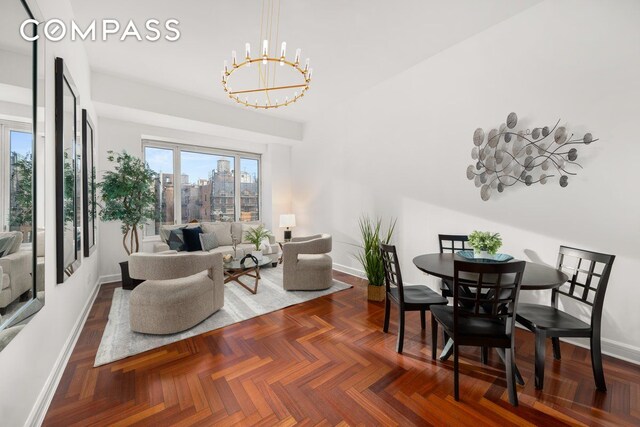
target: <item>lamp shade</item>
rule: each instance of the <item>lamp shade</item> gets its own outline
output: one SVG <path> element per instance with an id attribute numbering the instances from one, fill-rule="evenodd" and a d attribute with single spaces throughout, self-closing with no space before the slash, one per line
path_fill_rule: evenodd
<path id="1" fill-rule="evenodd" d="M 282 227 L 294 227 L 296 226 L 295 215 L 293 214 L 282 214 L 281 216 L 280 214 L 280 219 L 279 226 Z"/>

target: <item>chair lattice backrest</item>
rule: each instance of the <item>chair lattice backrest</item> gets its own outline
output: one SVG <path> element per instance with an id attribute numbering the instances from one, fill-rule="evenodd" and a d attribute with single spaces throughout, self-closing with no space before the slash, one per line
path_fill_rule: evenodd
<path id="1" fill-rule="evenodd" d="M 523 273 L 526 263 L 521 261 L 498 264 L 499 263 L 482 263 L 461 261 L 455 260 L 454 265 L 454 284 L 453 288 L 454 306 L 454 330 L 458 330 L 457 325 L 459 317 L 503 320 L 505 325 L 505 332 L 509 334 L 513 333 L 515 311 Z"/>
<path id="2" fill-rule="evenodd" d="M 558 256 L 557 268 L 569 276 L 569 281 L 552 291 L 552 303 L 557 309 L 558 295 L 565 296 L 592 307 L 592 321 L 594 317 L 600 319 L 604 298 L 612 266 L 615 256 L 567 247 L 561 245 Z"/>
<path id="3" fill-rule="evenodd" d="M 403 284 L 401 271 L 396 249 L 397 248 L 393 245 L 380 244 L 380 250 L 383 262 L 385 277 L 385 284 L 387 293 L 391 292 L 392 287 L 397 287 L 400 300 L 403 304 L 404 300 Z"/>
<path id="4" fill-rule="evenodd" d="M 468 250 L 472 249 L 468 242 L 468 235 L 457 235 L 439 234 L 438 237 L 439 237 L 440 253 L 454 253 L 461 250 Z"/>

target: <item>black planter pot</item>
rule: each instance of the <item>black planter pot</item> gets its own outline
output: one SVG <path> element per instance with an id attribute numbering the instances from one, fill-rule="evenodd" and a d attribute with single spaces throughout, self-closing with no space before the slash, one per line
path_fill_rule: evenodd
<path id="1" fill-rule="evenodd" d="M 122 279 L 122 288 L 128 290 L 132 290 L 138 285 L 144 281 L 142 280 L 130 278 L 129 272 L 128 261 L 123 262 L 119 263 L 121 269 Z"/>

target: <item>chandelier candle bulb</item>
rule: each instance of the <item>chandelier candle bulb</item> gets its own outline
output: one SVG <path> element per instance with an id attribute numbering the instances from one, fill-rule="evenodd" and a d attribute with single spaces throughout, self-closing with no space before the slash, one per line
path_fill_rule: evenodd
<path id="1" fill-rule="evenodd" d="M 227 74 L 228 72 L 228 63 L 225 59 L 224 64 L 224 73 Z"/>
<path id="2" fill-rule="evenodd" d="M 286 42 L 282 42 L 281 47 L 281 56 L 280 54 L 281 59 L 284 59 L 286 55 Z"/>
<path id="3" fill-rule="evenodd" d="M 304 71 L 307 72 L 309 68 L 310 63 L 310 59 L 308 58 L 307 57 L 305 64 L 305 66 Z"/>
<path id="4" fill-rule="evenodd" d="M 251 58 L 250 51 L 250 43 L 245 43 L 245 59 L 247 59 L 247 60 Z"/>
<path id="5" fill-rule="evenodd" d="M 232 50 L 232 64 L 234 67 L 237 66 L 237 58 L 236 51 L 234 50 Z"/>
<path id="6" fill-rule="evenodd" d="M 301 49 L 300 48 L 296 49 L 294 64 L 298 65 L 300 61 L 301 52 Z"/>
<path id="7" fill-rule="evenodd" d="M 313 68 L 310 68 L 308 72 L 308 76 L 307 80 L 310 80 L 313 72 Z"/>
<path id="8" fill-rule="evenodd" d="M 263 60 L 263 64 L 267 64 L 268 52 L 268 40 L 263 40 L 263 49 L 262 54 Z"/>

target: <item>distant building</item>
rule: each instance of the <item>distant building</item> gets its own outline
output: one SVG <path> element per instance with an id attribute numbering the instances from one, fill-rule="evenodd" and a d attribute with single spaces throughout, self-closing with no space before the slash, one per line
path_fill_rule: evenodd
<path id="1" fill-rule="evenodd" d="M 217 161 L 216 168 L 210 172 L 208 179 L 199 179 L 195 182 L 191 183 L 188 174 L 182 174 L 180 179 L 181 205 L 181 222 L 186 223 L 193 220 L 204 221 L 222 221 L 226 222 L 235 221 L 235 171 L 231 169 L 231 161 L 223 159 Z M 174 223 L 174 196 L 175 186 L 173 174 L 160 173 L 155 183 L 156 195 L 156 211 L 159 219 L 149 234 L 158 234 L 160 225 Z M 240 221 L 246 221 L 259 220 L 259 184 L 257 176 L 244 171 L 240 173 L 240 194 L 241 206 Z"/>

